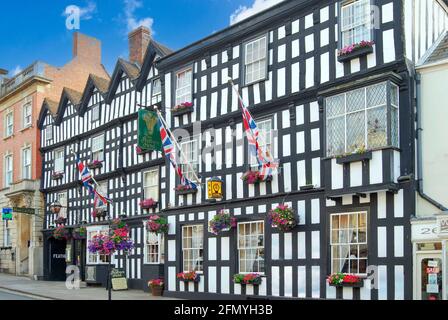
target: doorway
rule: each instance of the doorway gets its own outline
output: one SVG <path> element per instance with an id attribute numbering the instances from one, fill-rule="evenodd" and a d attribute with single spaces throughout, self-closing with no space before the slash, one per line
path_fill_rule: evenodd
<path id="1" fill-rule="evenodd" d="M 85 272 L 86 252 L 86 241 L 85 239 L 81 239 L 79 240 L 75 240 L 74 243 L 75 248 L 74 249 L 74 264 L 79 268 L 80 272 L 80 277 L 81 281 L 85 281 Z"/>
<path id="2" fill-rule="evenodd" d="M 442 260 L 442 253 L 419 253 L 416 260 L 417 274 L 417 300 L 443 300 L 443 276 L 442 269 L 443 271 Z"/>
<path id="3" fill-rule="evenodd" d="M 49 264 L 50 268 L 49 269 L 50 281 L 66 281 L 66 240 L 57 240 L 52 237 L 49 241 L 49 254 L 50 252 L 49 259 L 50 259 Z"/>

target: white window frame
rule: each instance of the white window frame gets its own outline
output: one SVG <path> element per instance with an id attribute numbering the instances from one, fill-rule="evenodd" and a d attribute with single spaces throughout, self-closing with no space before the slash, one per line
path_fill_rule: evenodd
<path id="1" fill-rule="evenodd" d="M 96 104 L 91 107 L 91 122 L 96 122 L 100 120 L 100 105 L 98 104 Z"/>
<path id="2" fill-rule="evenodd" d="M 341 48 L 364 41 L 371 41 L 372 39 L 371 25 L 370 4 L 370 0 L 350 0 L 342 3 L 341 6 L 340 13 L 341 17 L 340 21 L 341 29 Z M 364 25 L 368 32 L 364 34 L 360 34 L 361 36 L 356 35 L 357 29 L 364 27 Z M 354 17 L 355 14 L 360 12 L 360 9 L 364 6 L 365 13 L 363 17 Z M 345 40 L 346 38 L 345 34 L 350 33 L 348 37 L 348 41 Z M 347 18 L 346 13 L 348 11 L 350 11 L 350 14 Z"/>
<path id="3" fill-rule="evenodd" d="M 12 162 L 14 161 L 13 154 L 11 153 L 9 153 L 4 156 L 4 184 L 5 188 L 10 187 L 10 186 L 13 182 L 14 177 L 13 176 L 14 163 Z M 10 162 L 9 164 L 9 160 L 10 158 Z"/>
<path id="4" fill-rule="evenodd" d="M 12 247 L 11 228 L 8 222 L 9 221 L 3 221 L 3 232 L 4 230 L 3 239 L 3 247 Z"/>
<path id="5" fill-rule="evenodd" d="M 32 148 L 29 144 L 28 146 L 23 147 L 21 151 L 22 167 L 22 179 L 31 179 L 32 175 Z M 29 154 L 29 159 L 27 159 L 26 154 L 27 151 Z M 28 172 L 29 174 L 27 175 L 26 173 Z"/>
<path id="6" fill-rule="evenodd" d="M 183 153 L 179 154 L 180 158 L 179 164 L 181 165 L 181 168 L 184 175 L 187 178 L 191 181 L 197 181 L 196 177 L 199 173 L 200 155 L 200 143 L 201 141 L 198 136 L 194 136 L 190 140 L 181 142 L 180 145 L 182 152 Z M 192 144 L 194 145 L 188 149 L 187 145 L 191 145 Z M 196 157 L 194 157 L 194 153 L 196 153 Z M 183 158 L 184 155 L 186 159 Z M 196 148 L 193 147 L 196 146 Z"/>
<path id="7" fill-rule="evenodd" d="M 8 110 L 5 114 L 4 122 L 5 126 L 5 132 L 4 130 L 5 138 L 11 137 L 13 135 L 14 131 L 14 114 L 13 110 Z"/>
<path id="8" fill-rule="evenodd" d="M 98 253 L 90 253 L 88 249 L 88 244 L 95 234 L 99 234 L 104 233 L 102 234 L 108 235 L 109 233 L 109 227 L 107 226 L 94 226 L 90 227 L 86 227 L 87 235 L 86 258 L 86 264 L 89 265 L 97 265 L 108 264 L 108 258 L 111 258 L 113 258 L 107 255 L 101 255 Z M 95 256 L 95 260 L 90 260 Z M 101 261 L 101 259 L 102 258 L 105 260 Z M 113 259 L 112 259 L 112 263 L 113 263 Z"/>
<path id="9" fill-rule="evenodd" d="M 104 144 L 105 146 L 104 139 L 104 134 L 100 134 L 91 138 L 91 150 L 92 156 L 91 154 L 92 160 L 94 160 L 104 161 Z M 99 141 L 98 147 L 97 145 L 96 145 L 95 141 Z"/>
<path id="10" fill-rule="evenodd" d="M 182 103 L 188 102 L 192 103 L 192 91 L 193 75 L 193 71 L 192 67 L 188 67 L 188 68 L 183 69 L 180 71 L 176 72 L 176 78 L 175 76 L 176 81 L 175 100 L 175 105 L 178 105 Z M 182 81 L 181 77 L 183 74 L 187 79 Z M 187 74 L 188 76 L 189 74 L 189 80 L 188 78 Z"/>
<path id="11" fill-rule="evenodd" d="M 196 271 L 196 273 L 203 273 L 204 265 L 203 267 L 204 257 L 204 226 L 201 224 L 195 224 L 191 225 L 186 225 L 182 226 L 182 266 L 183 272 L 187 272 Z M 192 247 L 186 247 L 185 245 L 186 239 L 189 239 L 189 237 L 185 237 L 185 232 L 187 229 L 191 229 L 191 241 Z M 195 234 L 200 236 L 196 237 L 196 241 L 201 244 L 199 247 L 193 247 L 194 238 L 193 231 L 196 227 L 203 231 Z M 188 270 L 186 267 L 186 260 L 188 265 L 190 261 L 194 265 L 199 262 L 200 268 L 195 268 L 192 270 Z M 193 259 L 195 251 L 198 252 L 197 259 Z M 190 252 L 192 254 L 186 254 Z M 198 242 L 198 238 L 200 241 Z M 192 257 L 190 260 L 190 256 Z"/>
<path id="12" fill-rule="evenodd" d="M 57 173 L 64 172 L 65 158 L 65 152 L 64 148 L 59 148 L 54 151 L 54 173 Z M 62 157 L 58 158 L 58 153 L 62 154 Z"/>
<path id="13" fill-rule="evenodd" d="M 165 239 L 163 234 L 156 234 L 147 230 L 146 226 L 148 222 L 145 222 L 145 226 L 144 239 L 144 264 L 154 265 L 157 264 L 164 264 L 165 262 L 165 255 L 164 251 L 165 248 L 164 243 Z M 149 252 L 149 246 L 153 246 L 157 248 L 157 253 L 154 255 L 157 255 L 157 260 L 155 261 L 150 261 L 151 256 Z M 147 243 L 149 235 L 150 236 L 157 237 L 157 243 L 155 244 L 149 244 Z"/>
<path id="14" fill-rule="evenodd" d="M 46 141 L 52 140 L 53 138 L 53 125 L 47 125 L 45 129 L 45 131 Z"/>
<path id="15" fill-rule="evenodd" d="M 259 82 L 267 79 L 268 71 L 268 35 L 264 35 L 252 40 L 248 41 L 244 44 L 244 82 L 245 86 Z M 253 77 L 249 79 L 248 74 L 248 70 L 253 67 L 251 74 L 258 72 L 258 77 L 253 76 Z M 254 51 L 254 48 L 257 44 L 259 51 Z M 264 42 L 264 47 L 260 47 L 262 42 Z M 258 54 L 254 57 L 254 53 Z M 256 68 L 254 67 L 259 66 Z M 248 56 L 251 55 L 251 57 Z"/>
<path id="16" fill-rule="evenodd" d="M 238 267 L 239 273 L 243 274 L 252 273 L 264 274 L 265 271 L 260 271 L 258 265 L 258 270 L 246 271 L 242 270 L 241 265 L 241 252 L 244 250 L 263 250 L 263 267 L 266 271 L 266 264 L 265 247 L 266 242 L 265 241 L 265 222 L 262 220 L 257 220 L 255 221 L 239 222 L 237 225 L 237 238 L 238 260 Z M 241 237 L 240 228 L 243 226 L 248 225 L 257 225 L 257 229 L 260 223 L 262 224 L 263 234 L 258 233 L 254 236 L 263 236 L 263 246 L 241 246 L 240 235 Z M 254 237 L 252 233 L 248 235 L 244 233 L 243 237 Z M 245 261 L 251 261 L 246 258 Z M 254 264 L 255 262 L 257 258 L 254 258 Z M 252 227 L 251 230 L 252 232 Z"/>
<path id="17" fill-rule="evenodd" d="M 151 100 L 152 104 L 159 102 L 162 94 L 161 80 L 159 76 L 158 78 L 154 78 L 151 82 Z M 156 86 L 155 85 L 155 84 L 157 81 L 159 85 L 156 87 L 160 90 L 156 91 L 155 90 Z"/>
<path id="18" fill-rule="evenodd" d="M 274 130 L 273 125 L 273 118 L 265 118 L 267 119 L 257 120 L 257 123 L 259 134 L 260 139 L 258 140 L 259 146 L 264 153 L 268 150 L 273 159 L 274 151 L 273 134 Z M 248 144 L 248 153 L 249 163 L 251 168 L 258 168 L 258 164 L 257 157 L 252 154 Z M 269 122 L 271 127 L 267 131 L 265 125 Z"/>
<path id="19" fill-rule="evenodd" d="M 144 199 L 148 199 L 151 198 L 155 201 L 159 201 L 159 168 L 154 169 L 148 170 L 143 172 L 143 191 Z M 157 174 L 156 175 L 155 183 L 151 185 L 152 184 L 147 185 L 146 182 L 146 175 L 151 174 L 153 173 Z M 149 188 L 154 188 L 155 190 L 155 195 L 153 196 L 147 194 L 147 190 L 145 190 Z"/>
<path id="20" fill-rule="evenodd" d="M 23 129 L 30 127 L 31 127 L 32 123 L 32 103 L 30 102 L 28 102 L 24 104 L 22 108 L 22 119 Z M 29 114 L 27 114 L 27 110 L 29 110 Z M 26 119 L 29 117 L 29 120 Z"/>
<path id="21" fill-rule="evenodd" d="M 337 246 L 337 247 L 346 246 L 358 246 L 358 258 L 357 256 L 358 264 L 358 272 L 359 268 L 359 260 L 365 260 L 366 269 L 368 265 L 368 249 L 369 251 L 368 242 L 368 215 L 367 211 L 361 211 L 348 212 L 336 213 L 330 214 L 330 252 L 331 258 L 330 265 L 331 273 L 341 272 L 341 270 L 334 270 L 333 266 L 334 266 L 333 262 L 336 258 L 334 258 L 333 253 L 333 248 Z M 350 228 L 349 224 L 347 228 L 342 228 L 334 229 L 333 224 L 333 217 L 337 216 L 352 215 L 358 215 L 363 213 L 365 216 L 365 241 L 361 242 L 350 242 L 350 239 L 347 239 L 348 242 L 340 242 L 340 230 L 347 231 L 351 229 L 359 231 L 359 219 L 357 216 L 357 228 Z M 365 246 L 367 251 L 366 257 L 365 259 L 359 258 L 359 246 Z M 360 276 L 364 276 L 368 273 L 351 272 L 350 262 L 348 262 L 349 268 L 347 273 L 354 274 Z M 338 237 L 338 242 L 334 242 L 333 235 L 333 231 L 337 231 L 335 230 L 339 230 Z M 350 254 L 350 248 L 347 254 Z M 342 258 L 338 258 L 337 259 L 342 260 Z M 350 216 L 348 219 L 350 222 Z M 347 260 L 352 260 L 351 258 Z"/>
<path id="22" fill-rule="evenodd" d="M 62 207 L 58 215 L 60 217 L 62 217 L 67 218 L 68 208 L 68 196 L 67 198 L 68 192 L 66 191 L 62 191 L 58 193 L 57 194 L 57 199 L 59 203 L 60 203 Z"/>

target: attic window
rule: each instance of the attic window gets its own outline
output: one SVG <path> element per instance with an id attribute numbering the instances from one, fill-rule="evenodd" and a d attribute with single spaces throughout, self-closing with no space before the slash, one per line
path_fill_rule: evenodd
<path id="1" fill-rule="evenodd" d="M 100 118 L 100 110 L 99 105 L 96 105 L 92 107 L 91 112 L 92 110 L 91 121 L 93 122 L 98 121 Z"/>
<path id="2" fill-rule="evenodd" d="M 45 129 L 45 134 L 47 142 L 48 141 L 52 139 L 53 137 L 53 127 L 52 125 L 48 125 Z"/>

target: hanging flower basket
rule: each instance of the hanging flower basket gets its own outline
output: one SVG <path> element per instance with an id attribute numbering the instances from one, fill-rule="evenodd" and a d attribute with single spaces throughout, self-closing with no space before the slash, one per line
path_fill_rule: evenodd
<path id="1" fill-rule="evenodd" d="M 145 210 L 157 208 L 158 204 L 159 203 L 151 198 L 148 199 L 145 199 L 140 202 L 140 207 L 143 209 L 147 209 Z"/>
<path id="2" fill-rule="evenodd" d="M 298 222 L 298 218 L 296 218 L 293 210 L 286 205 L 281 204 L 274 209 L 269 212 L 268 216 L 268 220 L 272 227 L 276 227 L 282 231 L 286 232 L 292 230 L 296 226 Z"/>
<path id="3" fill-rule="evenodd" d="M 70 238 L 70 234 L 69 230 L 66 229 L 64 225 L 60 225 L 54 230 L 53 235 L 53 237 L 57 240 L 67 240 Z"/>
<path id="4" fill-rule="evenodd" d="M 185 185 L 179 185 L 174 188 L 174 189 L 178 195 L 193 194 L 197 193 L 197 188 L 193 188 Z"/>
<path id="5" fill-rule="evenodd" d="M 237 284 L 245 285 L 249 284 L 256 285 L 260 285 L 262 281 L 262 276 L 256 273 L 250 273 L 248 274 L 235 274 L 233 278 L 234 283 Z"/>
<path id="6" fill-rule="evenodd" d="M 272 175 L 269 175 L 263 180 L 264 177 L 261 175 L 259 171 L 255 171 L 249 170 L 242 175 L 241 179 L 247 184 L 256 184 L 265 181 L 272 181 Z"/>
<path id="7" fill-rule="evenodd" d="M 84 227 L 80 227 L 73 230 L 72 235 L 75 240 L 81 240 L 86 239 L 87 235 L 87 229 Z"/>
<path id="8" fill-rule="evenodd" d="M 210 232 L 216 235 L 217 235 L 221 232 L 225 231 L 229 231 L 232 228 L 236 227 L 237 223 L 236 221 L 237 221 L 235 217 L 231 217 L 230 213 L 226 210 L 222 209 L 213 218 L 209 222 L 209 226 Z"/>
<path id="9" fill-rule="evenodd" d="M 147 149 L 142 149 L 142 148 L 138 146 L 137 145 L 135 149 L 137 154 L 140 155 L 141 155 L 151 152 L 151 150 Z"/>
<path id="10" fill-rule="evenodd" d="M 66 223 L 67 219 L 64 217 L 58 217 L 54 222 L 58 225 L 64 225 Z"/>
<path id="11" fill-rule="evenodd" d="M 193 103 L 189 102 L 185 102 L 176 106 L 171 110 L 173 115 L 175 116 L 179 116 L 184 114 L 189 113 L 193 111 Z"/>
<path id="12" fill-rule="evenodd" d="M 104 208 L 97 208 L 93 210 L 92 213 L 91 212 L 93 218 L 97 218 L 106 217 L 107 213 L 107 210 Z"/>
<path id="13" fill-rule="evenodd" d="M 330 286 L 343 287 L 362 287 L 363 285 L 363 280 L 359 276 L 351 274 L 341 273 L 333 273 L 327 277 L 327 282 L 328 282 Z"/>
<path id="14" fill-rule="evenodd" d="M 90 162 L 87 165 L 88 168 L 92 170 L 95 169 L 102 168 L 103 164 L 103 162 L 98 160 L 94 160 Z"/>
<path id="15" fill-rule="evenodd" d="M 199 274 L 198 274 L 194 271 L 190 271 L 192 272 L 182 272 L 177 274 L 177 278 L 182 281 L 189 282 L 199 282 L 200 278 Z"/>
<path id="16" fill-rule="evenodd" d="M 93 236 L 92 240 L 89 241 L 88 248 L 89 252 L 92 253 L 106 254 L 108 255 L 121 250 L 128 252 L 134 248 L 134 242 L 130 239 L 129 234 L 129 229 L 126 223 L 122 222 L 120 219 L 115 219 L 112 226 L 113 230 L 111 235 L 107 235 L 101 234 Z"/>
<path id="17" fill-rule="evenodd" d="M 64 174 L 64 172 L 56 172 L 52 174 L 52 180 L 59 180 L 63 178 Z"/>
<path id="18" fill-rule="evenodd" d="M 148 282 L 148 286 L 151 290 L 152 295 L 155 296 L 162 296 L 163 294 L 164 284 L 164 280 L 162 279 L 153 279 Z"/>
<path id="19" fill-rule="evenodd" d="M 148 231 L 153 232 L 157 234 L 164 234 L 168 233 L 169 228 L 169 224 L 166 218 L 156 215 L 151 215 L 148 220 L 146 225 Z"/>

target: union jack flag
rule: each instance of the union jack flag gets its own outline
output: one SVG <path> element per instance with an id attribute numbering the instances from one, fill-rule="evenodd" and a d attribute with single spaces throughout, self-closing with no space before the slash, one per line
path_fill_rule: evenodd
<path id="1" fill-rule="evenodd" d="M 160 118 L 159 114 L 158 124 L 160 129 L 160 134 L 162 142 L 163 150 L 166 157 L 168 159 L 180 178 L 181 184 L 189 187 L 193 189 L 197 189 L 197 184 L 191 181 L 186 177 L 184 175 L 180 167 L 177 163 L 175 157 L 175 148 L 173 142 L 169 136 L 168 132 Z"/>
<path id="2" fill-rule="evenodd" d="M 93 181 L 92 176 L 89 170 L 80 159 L 78 155 L 76 160 L 78 168 L 81 178 L 81 180 L 84 186 L 88 189 L 90 195 L 94 193 Z"/>
<path id="3" fill-rule="evenodd" d="M 106 206 L 107 204 L 111 202 L 111 199 L 103 195 L 97 190 L 95 188 L 94 193 L 94 208 Z"/>
<path id="4" fill-rule="evenodd" d="M 248 141 L 248 143 L 251 154 L 255 156 L 257 160 L 259 168 L 260 178 L 265 181 L 270 176 L 271 176 L 278 167 L 278 162 L 274 160 L 268 149 L 263 151 L 259 144 L 259 131 L 256 123 L 254 119 L 245 105 L 241 97 L 238 92 L 239 101 L 242 110 L 243 124 L 244 128 Z"/>

